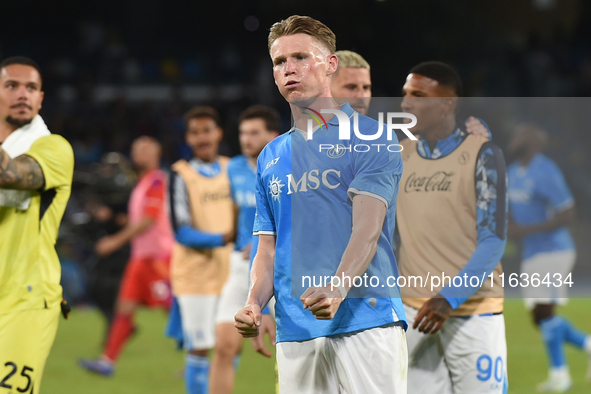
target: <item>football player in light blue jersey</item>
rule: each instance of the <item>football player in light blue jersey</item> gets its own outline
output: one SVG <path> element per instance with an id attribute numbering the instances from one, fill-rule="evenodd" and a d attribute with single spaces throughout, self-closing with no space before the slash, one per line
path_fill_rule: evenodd
<path id="1" fill-rule="evenodd" d="M 257 167 L 257 210 L 254 231 L 259 237 L 259 245 L 251 273 L 251 286 L 246 307 L 235 314 L 236 326 L 243 337 L 257 337 L 261 321 L 261 310 L 274 294 L 276 300 L 277 354 L 280 393 L 382 392 L 406 393 L 407 354 L 404 311 L 395 282 L 387 282 L 387 278 L 397 279 L 398 273 L 391 243 L 398 185 L 403 170 L 399 150 L 385 148 L 398 143 L 394 133 L 384 133 L 371 142 L 382 147 L 380 151 L 367 152 L 360 134 L 366 137 L 385 127 L 374 120 L 358 114 L 346 103 L 339 107 L 330 94 L 331 76 L 337 69 L 335 37 L 331 30 L 320 22 L 308 17 L 293 16 L 272 26 L 269 38 L 269 47 L 276 84 L 292 108 L 295 125 L 289 132 L 271 142 L 259 155 Z M 309 113 L 324 114 L 321 124 L 311 132 Z M 346 139 L 339 139 L 339 128 L 345 124 L 357 133 Z M 364 285 L 346 278 L 367 278 Z M 345 279 L 339 284 L 331 276 Z M 336 117 L 321 111 L 332 110 Z"/>
<path id="2" fill-rule="evenodd" d="M 572 282 L 572 271 L 576 257 L 575 244 L 566 226 L 575 219 L 575 203 L 562 173 L 556 164 L 542 153 L 547 137 L 545 132 L 533 124 L 523 124 L 518 127 L 511 141 L 510 149 L 517 160 L 508 167 L 510 215 L 509 236 L 521 240 L 522 250 L 522 261 L 521 270 L 531 279 L 536 274 L 543 283 L 536 287 L 530 286 L 522 289 L 527 305 L 532 311 L 534 322 L 540 329 L 550 361 L 549 379 L 539 385 L 538 389 L 543 392 L 563 392 L 569 389 L 572 384 L 564 352 L 564 343 L 566 342 L 586 351 L 590 358 L 588 377 L 591 381 L 591 337 L 577 329 L 565 318 L 554 313 L 554 306 L 566 302 L 568 281 Z M 563 282 L 562 286 L 554 287 L 555 281 L 559 276 Z M 553 283 L 549 286 L 544 283 Z"/>
<path id="3" fill-rule="evenodd" d="M 280 127 L 280 116 L 276 110 L 263 106 L 257 105 L 246 109 L 239 117 L 239 137 L 242 154 L 231 159 L 228 165 L 228 175 L 230 179 L 232 197 L 238 210 L 235 249 L 231 257 L 230 273 L 222 291 L 219 303 L 216 320 L 216 345 L 210 377 L 210 384 L 209 393 L 214 394 L 232 393 L 234 378 L 234 371 L 242 345 L 242 336 L 234 329 L 234 314 L 244 306 L 247 298 L 249 283 L 250 256 L 253 224 L 256 210 L 256 163 L 258 155 L 265 146 L 278 135 Z"/>

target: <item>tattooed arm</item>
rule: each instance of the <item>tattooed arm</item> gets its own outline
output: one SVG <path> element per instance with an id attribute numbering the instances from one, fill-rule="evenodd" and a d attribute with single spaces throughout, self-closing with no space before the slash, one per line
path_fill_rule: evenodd
<path id="1" fill-rule="evenodd" d="M 37 161 L 30 156 L 25 155 L 21 155 L 13 159 L 0 147 L 0 188 L 7 189 L 30 190 L 38 190 L 43 188 L 45 184 L 45 178 L 41 167 Z"/>

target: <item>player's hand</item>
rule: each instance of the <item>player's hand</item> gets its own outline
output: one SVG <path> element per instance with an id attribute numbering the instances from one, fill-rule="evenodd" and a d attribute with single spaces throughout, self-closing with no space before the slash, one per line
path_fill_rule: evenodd
<path id="1" fill-rule="evenodd" d="M 508 225 L 507 236 L 511 238 L 517 239 L 521 239 L 529 234 L 527 227 L 518 225 L 513 223 L 509 223 Z"/>
<path id="2" fill-rule="evenodd" d="M 269 333 L 270 342 L 272 346 L 276 346 L 276 337 L 275 324 L 274 320 L 272 316 L 267 314 L 263 314 L 262 317 L 261 324 L 259 328 L 259 335 L 256 337 L 250 339 L 255 350 L 255 351 L 267 357 L 272 357 L 272 353 L 265 346 L 264 340 L 265 334 Z"/>
<path id="3" fill-rule="evenodd" d="M 120 248 L 119 243 L 115 237 L 111 236 L 106 236 L 98 240 L 95 246 L 95 250 L 98 255 L 102 257 L 105 257 L 113 253 Z"/>
<path id="4" fill-rule="evenodd" d="M 489 140 L 490 134 L 488 128 L 477 118 L 471 116 L 465 121 L 466 132 L 469 134 L 481 136 Z"/>
<path id="5" fill-rule="evenodd" d="M 223 234 L 222 242 L 223 242 L 225 246 L 227 244 L 235 241 L 236 234 L 235 231 L 230 231 L 230 232 Z"/>
<path id="6" fill-rule="evenodd" d="M 234 317 L 235 321 L 235 326 L 240 334 L 245 338 L 251 338 L 259 336 L 259 328 L 261 325 L 262 315 L 260 306 L 256 304 L 249 304 L 237 312 Z"/>
<path id="7" fill-rule="evenodd" d="M 330 286 L 325 287 L 310 287 L 303 293 L 300 299 L 303 303 L 304 309 L 308 309 L 318 320 L 328 320 L 334 317 L 343 299 L 339 289 L 335 289 L 331 291 Z"/>
<path id="8" fill-rule="evenodd" d="M 249 242 L 241 251 L 242 258 L 245 260 L 250 260 L 250 255 L 252 247 L 252 242 Z"/>
<path id="9" fill-rule="evenodd" d="M 425 334 L 429 333 L 434 334 L 439 331 L 442 326 L 451 314 L 452 310 L 451 306 L 445 298 L 432 298 L 424 304 L 418 312 L 415 318 L 415 321 L 413 325 L 413 329 L 417 329 L 421 332 Z"/>

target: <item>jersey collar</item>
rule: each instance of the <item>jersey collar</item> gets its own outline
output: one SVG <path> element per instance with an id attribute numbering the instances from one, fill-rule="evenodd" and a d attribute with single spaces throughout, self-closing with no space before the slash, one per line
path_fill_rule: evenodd
<path id="1" fill-rule="evenodd" d="M 429 159 L 435 159 L 446 156 L 453 152 L 463 141 L 467 135 L 467 134 L 458 128 L 446 138 L 437 141 L 432 152 L 430 148 L 428 143 L 426 139 L 421 139 L 418 141 L 417 150 L 421 157 Z"/>
<path id="2" fill-rule="evenodd" d="M 340 110 L 343 112 L 351 119 L 353 115 L 355 112 L 352 107 L 347 103 L 345 103 L 341 105 Z M 337 126 L 339 125 L 338 120 L 336 116 L 333 116 L 329 122 L 326 122 L 330 125 L 333 126 Z"/>

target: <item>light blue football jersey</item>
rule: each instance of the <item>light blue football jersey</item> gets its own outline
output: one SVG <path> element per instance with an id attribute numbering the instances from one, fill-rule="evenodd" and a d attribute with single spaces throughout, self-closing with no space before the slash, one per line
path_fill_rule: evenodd
<path id="1" fill-rule="evenodd" d="M 574 200 L 562 173 L 556 164 L 549 158 L 539 153 L 534 156 L 526 167 L 522 167 L 520 162 L 514 162 L 508 168 L 510 216 L 517 225 L 533 225 L 548 221 L 555 213 L 574 205 Z M 527 259 L 538 253 L 568 250 L 574 250 L 575 246 L 572 238 L 566 226 L 552 231 L 535 233 L 522 238 L 522 259 Z"/>
<path id="2" fill-rule="evenodd" d="M 237 236 L 235 246 L 236 250 L 241 250 L 251 242 L 254 219 L 256 211 L 256 197 L 255 193 L 256 187 L 256 169 L 249 164 L 247 157 L 242 154 L 231 159 L 228 165 L 228 173 L 230 180 L 232 195 L 234 201 L 239 209 L 239 214 L 237 224 Z"/>
<path id="3" fill-rule="evenodd" d="M 259 156 L 257 172 L 257 211 L 254 228 L 255 235 L 276 234 L 276 245 L 274 275 L 274 293 L 276 300 L 277 341 L 299 341 L 357 331 L 398 322 L 406 327 L 405 317 L 399 291 L 394 282 L 398 272 L 391 242 L 394 232 L 397 191 L 402 171 L 401 155 L 393 148 L 394 153 L 387 150 L 388 146 L 398 144 L 395 134 L 389 142 L 385 131 L 379 139 L 371 141 L 360 140 L 353 132 L 353 110 L 347 103 L 340 108 L 350 118 L 351 140 L 339 140 L 339 130 L 336 116 L 328 122 L 328 130 L 324 125 L 315 131 L 312 140 L 307 141 L 299 130 L 293 129 L 269 143 Z M 352 233 L 352 197 L 357 194 L 369 195 L 384 202 L 388 207 L 386 216 L 377 245 L 377 251 L 366 272 L 366 283 L 351 289 L 332 320 L 317 320 L 309 310 L 305 310 L 299 297 L 310 285 L 317 286 L 322 276 L 335 274 Z M 378 122 L 359 114 L 359 131 L 365 135 L 374 135 L 379 126 Z M 376 144 L 370 152 L 365 151 L 370 144 Z"/>

